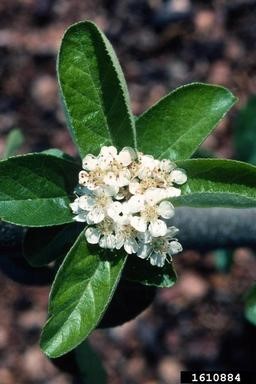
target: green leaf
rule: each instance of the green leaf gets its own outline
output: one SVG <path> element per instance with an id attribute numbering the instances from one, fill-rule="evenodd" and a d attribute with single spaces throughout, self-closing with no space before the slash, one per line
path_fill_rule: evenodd
<path id="1" fill-rule="evenodd" d="M 98 254 L 99 250 L 98 247 L 88 247 L 83 233 L 81 234 L 72 248 L 66 257 L 56 276 L 51 292 L 50 297 L 49 312 L 50 316 L 43 330 L 41 341 L 41 346 L 43 350 L 49 357 L 54 358 L 62 355 L 70 351 L 82 342 L 90 333 L 95 327 L 103 315 L 111 299 L 118 282 L 126 259 L 111 253 L 112 260 L 104 258 Z"/>
<path id="2" fill-rule="evenodd" d="M 162 268 L 155 266 L 151 265 L 148 260 L 143 260 L 133 255 L 131 255 L 127 260 L 124 271 L 124 276 L 127 280 L 134 281 L 138 282 L 144 285 L 153 286 L 164 288 L 171 287 L 175 284 L 177 280 L 177 276 L 172 264 L 166 263 L 164 267 Z"/>
<path id="3" fill-rule="evenodd" d="M 245 306 L 245 313 L 247 320 L 251 322 L 252 324 L 256 325 L 256 285 L 252 285 L 254 286 L 250 289 L 248 294 L 247 294 Z"/>
<path id="4" fill-rule="evenodd" d="M 74 243 L 80 233 L 83 229 L 84 225 L 80 223 L 74 222 L 74 223 L 65 225 L 42 228 L 29 228 L 26 233 L 23 244 L 23 249 L 24 255 L 30 265 L 37 267 L 46 265 L 53 261 L 57 259 L 65 256 Z"/>
<path id="5" fill-rule="evenodd" d="M 24 141 L 24 137 L 20 129 L 13 129 L 9 134 L 7 138 L 7 139 L 4 152 L 3 159 L 5 159 L 16 154 L 18 149 L 21 147 Z"/>
<path id="6" fill-rule="evenodd" d="M 241 110 L 236 118 L 235 122 L 234 131 L 234 139 L 235 155 L 236 159 L 242 161 L 249 162 L 255 165 L 256 163 L 256 109 L 256 96 L 253 96 L 248 102 L 245 107 Z"/>
<path id="7" fill-rule="evenodd" d="M 136 122 L 138 149 L 144 152 L 163 158 L 169 158 L 173 160 L 190 158 L 196 150 L 235 102 L 236 98 L 226 89 L 222 87 L 197 83 L 193 83 L 179 88 L 167 95 L 142 115 Z"/>
<path id="8" fill-rule="evenodd" d="M 74 137 L 82 157 L 88 153 L 98 153 L 100 147 L 112 143 L 119 148 L 126 146 L 135 146 L 135 127 L 129 104 L 129 98 L 126 83 L 119 63 L 115 53 L 109 41 L 94 23 L 86 21 L 72 25 L 66 32 L 63 38 L 58 59 L 58 71 L 60 87 L 66 113 Z"/>
<path id="9" fill-rule="evenodd" d="M 256 207 L 256 167 L 245 163 L 231 160 L 213 159 L 191 159 L 193 160 L 178 161 L 176 165 L 186 170 L 188 177 L 188 182 L 181 187 L 182 193 L 180 197 L 173 199 L 173 203 L 177 206 L 208 207 L 224 207 L 243 208 Z"/>
<path id="10" fill-rule="evenodd" d="M 78 178 L 79 166 L 71 161 L 58 158 L 54 156 L 44 154 L 36 153 L 11 158 L 0 162 L 0 211 L 1 219 L 18 225 L 31 226 L 45 226 L 58 225 L 66 223 L 73 222 L 73 215 L 69 206 L 69 203 L 74 200 L 73 190 L 77 183 Z"/>
<path id="11" fill-rule="evenodd" d="M 99 384 L 107 384 L 107 375 L 101 360 L 98 355 L 87 340 L 83 341 L 75 350 L 75 354 L 77 363 L 79 368 L 80 374 L 84 384 L 90 384 L 88 383 Z"/>

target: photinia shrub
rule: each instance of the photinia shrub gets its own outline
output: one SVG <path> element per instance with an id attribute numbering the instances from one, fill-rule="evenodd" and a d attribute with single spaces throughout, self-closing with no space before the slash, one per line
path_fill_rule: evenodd
<path id="1" fill-rule="evenodd" d="M 232 93 L 223 87 L 197 83 L 190 84 L 177 89 L 166 96 L 139 117 L 132 115 L 127 87 L 119 62 L 108 39 L 92 22 L 85 21 L 72 25 L 64 35 L 58 56 L 57 71 L 61 97 L 67 120 L 68 128 L 80 155 L 80 160 L 71 157 L 56 149 L 13 157 L 0 161 L 0 210 L 1 220 L 28 228 L 24 243 L 25 256 L 31 265 L 37 267 L 53 263 L 57 271 L 52 287 L 49 300 L 49 316 L 41 335 L 41 347 L 47 356 L 56 358 L 76 348 L 100 322 L 113 297 L 116 288 L 129 281 L 140 283 L 150 289 L 154 287 L 171 287 L 177 280 L 171 257 L 181 251 L 182 247 L 178 240 L 178 229 L 172 226 L 171 220 L 177 206 L 247 208 L 256 206 L 256 167 L 242 162 L 222 159 L 190 159 L 201 144 L 236 101 Z M 139 295 L 134 292 L 133 302 L 140 301 Z"/>

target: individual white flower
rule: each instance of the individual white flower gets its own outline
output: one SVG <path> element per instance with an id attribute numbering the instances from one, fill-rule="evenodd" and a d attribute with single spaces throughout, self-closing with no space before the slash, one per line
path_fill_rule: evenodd
<path id="1" fill-rule="evenodd" d="M 143 259 L 149 259 L 150 263 L 154 266 L 163 267 L 166 260 L 172 261 L 172 256 L 182 251 L 182 247 L 180 243 L 173 236 L 179 231 L 175 226 L 169 228 L 165 236 L 158 237 L 154 238 L 148 232 L 140 237 L 141 242 L 137 251 L 137 256 Z"/>
<path id="2" fill-rule="evenodd" d="M 112 198 L 115 194 L 115 190 L 106 187 L 104 188 L 100 188 L 96 189 L 93 193 L 79 197 L 78 205 L 82 209 L 87 212 L 86 220 L 88 224 L 96 224 L 102 222 L 107 215 L 108 208 L 112 203 Z"/>
<path id="3" fill-rule="evenodd" d="M 85 231 L 85 236 L 89 244 L 97 244 L 99 243 L 100 248 L 105 248 L 113 250 L 115 248 L 116 242 L 115 236 L 114 233 L 114 225 L 113 221 L 109 219 L 104 219 L 101 223 L 94 227 L 92 226 L 88 227 Z"/>
<path id="4" fill-rule="evenodd" d="M 156 237 L 165 235 L 167 231 L 167 226 L 164 220 L 162 220 L 158 217 L 162 217 L 164 219 L 170 219 L 174 214 L 174 208 L 172 204 L 168 201 L 161 201 L 163 196 L 162 193 L 162 189 L 155 189 L 149 190 L 143 195 L 136 195 L 132 196 L 128 202 L 128 206 L 131 213 L 140 213 L 140 215 L 132 216 L 130 220 L 131 226 L 135 228 L 138 232 L 144 232 L 148 229 L 151 235 Z M 160 204 L 158 205 L 159 200 Z"/>
<path id="5" fill-rule="evenodd" d="M 113 186 L 120 188 L 128 185 L 131 179 L 131 173 L 127 167 L 131 164 L 134 159 L 136 155 L 135 151 L 131 148 L 127 147 L 123 148 L 118 154 L 116 149 L 113 150 L 114 147 L 105 147 L 105 151 L 103 153 L 108 155 L 110 160 L 109 162 L 109 166 L 105 175 L 104 180 L 105 184 Z M 106 148 L 112 148 L 110 150 Z"/>

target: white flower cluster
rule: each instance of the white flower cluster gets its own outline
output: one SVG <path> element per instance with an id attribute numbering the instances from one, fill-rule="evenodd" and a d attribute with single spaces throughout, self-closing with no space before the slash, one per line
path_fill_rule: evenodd
<path id="1" fill-rule="evenodd" d="M 99 244 L 101 248 L 119 249 L 123 247 L 128 254 L 137 254 L 138 258 L 149 259 L 151 264 L 160 267 L 164 266 L 166 260 L 171 260 L 172 256 L 182 250 L 182 246 L 175 237 L 178 231 L 175 226 L 167 227 L 167 220 L 174 216 L 174 208 L 169 199 L 180 195 L 181 191 L 178 186 L 185 183 L 188 179 L 183 169 L 177 169 L 175 164 L 168 160 L 158 160 L 149 155 L 145 155 L 127 147 L 123 148 L 119 153 L 114 146 L 104 146 L 97 157 L 89 154 L 83 160 L 83 170 L 79 174 L 79 185 L 76 191 L 77 198 L 70 206 L 75 215 L 74 220 L 88 223 L 85 233 L 87 241 L 92 244 Z"/>

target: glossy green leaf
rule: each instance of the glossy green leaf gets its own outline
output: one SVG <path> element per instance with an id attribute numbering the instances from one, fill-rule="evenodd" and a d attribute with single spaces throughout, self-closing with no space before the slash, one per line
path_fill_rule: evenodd
<path id="1" fill-rule="evenodd" d="M 99 322 L 111 299 L 119 279 L 126 259 L 110 253 L 111 260 L 98 255 L 99 250 L 97 246 L 89 248 L 84 235 L 82 232 L 66 257 L 56 276 L 50 296 L 49 313 L 50 316 L 43 330 L 41 341 L 41 346 L 44 352 L 50 357 L 54 358 L 62 355 L 68 352 L 77 346 L 86 338 Z"/>
<path id="2" fill-rule="evenodd" d="M 59 226 L 55 226 L 43 228 L 29 228 L 26 233 L 23 244 L 23 249 L 24 255 L 30 265 L 37 267 L 49 264 L 51 262 L 57 259 L 65 256 L 76 240 L 78 236 L 81 232 L 84 226 L 82 223 L 75 222 L 71 224 L 67 224 Z"/>
<path id="3" fill-rule="evenodd" d="M 246 317 L 250 322 L 256 326 L 256 285 L 254 285 L 249 291 L 249 293 L 247 294 L 245 306 L 245 313 Z"/>
<path id="4" fill-rule="evenodd" d="M 163 158 L 169 158 L 173 160 L 180 159 L 190 158 L 200 145 L 211 132 L 218 122 L 223 118 L 225 114 L 232 106 L 236 100 L 232 93 L 223 87 L 203 84 L 195 83 L 178 88 L 162 99 L 147 111 L 136 121 L 137 139 L 138 149 L 144 152 Z"/>
<path id="5" fill-rule="evenodd" d="M 119 148 L 126 146 L 135 146 L 135 131 L 134 120 L 130 111 L 128 91 L 121 68 L 115 53 L 109 41 L 94 23 L 85 21 L 73 25 L 66 32 L 63 38 L 59 54 L 58 67 L 59 81 L 67 117 L 75 140 L 82 157 L 88 153 L 97 153 L 100 147 L 112 143 Z"/>
<path id="6" fill-rule="evenodd" d="M 256 167 L 249 164 L 231 160 L 213 159 L 194 159 L 192 160 L 178 161 L 176 165 L 186 170 L 188 177 L 187 183 L 181 188 L 182 194 L 180 197 L 173 199 L 173 203 L 177 206 L 208 207 L 224 207 L 243 208 L 256 207 Z"/>
<path id="7" fill-rule="evenodd" d="M 155 266 L 151 265 L 148 260 L 143 260 L 133 255 L 131 255 L 127 260 L 124 271 L 124 277 L 128 280 L 138 282 L 144 285 L 153 286 L 164 288 L 171 287 L 175 284 L 177 280 L 177 276 L 172 264 L 166 263 L 164 267 L 162 268 Z"/>
<path id="8" fill-rule="evenodd" d="M 71 161 L 62 159 L 49 155 L 37 153 L 14 157 L 0 162 L 0 211 L 1 219 L 15 224 L 27 226 L 45 226 L 58 225 L 70 222 L 73 222 L 73 215 L 68 204 L 74 200 L 73 190 L 77 183 L 78 178 L 79 166 Z"/>

